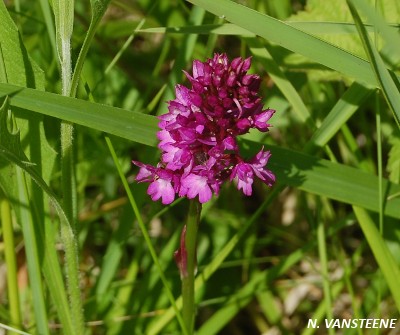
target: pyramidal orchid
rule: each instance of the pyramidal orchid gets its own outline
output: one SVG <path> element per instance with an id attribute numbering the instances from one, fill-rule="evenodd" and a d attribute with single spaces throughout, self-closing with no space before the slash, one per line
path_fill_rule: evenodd
<path id="1" fill-rule="evenodd" d="M 176 98 L 168 103 L 168 113 L 159 116 L 158 148 L 162 151 L 160 162 L 155 167 L 136 161 L 132 162 L 141 169 L 136 177 L 137 182 L 150 182 L 147 192 L 154 201 L 161 199 L 162 204 L 171 204 L 177 196 L 192 199 L 198 198 L 200 204 L 210 200 L 213 194 L 218 195 L 222 184 L 226 181 L 236 181 L 238 189 L 248 196 L 252 194 L 253 181 L 257 178 L 271 187 L 275 180 L 274 174 L 266 168 L 271 153 L 262 148 L 254 157 L 247 161 L 240 155 L 237 137 L 248 132 L 252 127 L 266 133 L 270 126 L 268 122 L 275 112 L 271 109 L 264 109 L 258 92 L 261 81 L 259 75 L 247 73 L 251 64 L 251 58 L 243 59 L 239 57 L 229 61 L 226 54 L 216 54 L 205 62 L 193 60 L 192 74 L 185 72 L 190 84 L 190 88 L 182 85 L 175 86 Z"/>

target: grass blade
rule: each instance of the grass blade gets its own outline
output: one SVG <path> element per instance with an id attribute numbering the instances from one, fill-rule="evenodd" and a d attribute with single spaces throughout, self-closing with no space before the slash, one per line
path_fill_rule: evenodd
<path id="1" fill-rule="evenodd" d="M 377 199 L 378 180 L 376 176 L 342 164 L 334 163 L 280 147 L 270 146 L 272 154 L 270 167 L 280 181 L 285 184 L 302 190 L 375 211 L 379 210 L 375 199 Z M 127 111 L 117 108 L 52 94 L 29 89 L 22 89 L 12 85 L 0 84 L 0 96 L 5 94 L 15 92 L 10 102 L 14 106 L 60 118 L 65 118 L 69 121 L 112 134 L 136 142 L 156 146 L 157 119 L 152 116 Z M 393 184 L 384 179 L 383 184 L 388 200 L 385 205 L 385 214 L 395 218 L 400 218 L 400 198 L 392 196 L 400 192 L 400 186 Z M 258 144 L 247 142 L 254 149 Z"/>
<path id="2" fill-rule="evenodd" d="M 311 139 L 304 150 L 307 152 L 311 152 L 316 148 L 325 146 L 355 112 L 366 98 L 372 93 L 372 90 L 356 82 L 354 82 L 337 102 L 317 130 L 313 134 Z"/>
<path id="3" fill-rule="evenodd" d="M 367 61 L 355 56 L 344 50 L 295 28 L 283 22 L 234 2 L 229 0 L 220 0 L 217 2 L 210 0 L 188 0 L 192 3 L 203 8 L 217 16 L 224 16 L 227 20 L 268 40 L 296 53 L 301 54 L 319 63 L 350 77 L 362 82 L 374 85 L 378 85 L 377 81 Z"/>
<path id="4" fill-rule="evenodd" d="M 16 179 L 18 192 L 20 199 L 20 204 L 15 212 L 18 219 L 21 225 L 24 237 L 29 276 L 30 287 L 31 289 L 34 309 L 35 321 L 38 333 L 45 335 L 49 334 L 47 310 L 45 302 L 45 295 L 41 272 L 41 259 L 39 250 L 43 250 L 38 246 L 38 230 L 35 224 L 33 216 L 33 210 L 30 205 L 27 182 L 24 174 L 22 170 L 16 167 Z"/>
<path id="5" fill-rule="evenodd" d="M 130 189 L 127 181 L 122 171 L 115 152 L 114 148 L 110 139 L 106 136 L 106 141 L 114 162 L 117 168 L 120 177 L 126 191 L 133 210 L 135 214 L 139 224 L 142 233 L 145 240 L 150 253 L 155 264 L 160 277 L 162 281 L 168 297 L 182 330 L 183 334 L 189 335 L 188 333 L 181 315 L 167 281 L 150 238 L 140 214 L 140 212 L 137 206 L 136 202 Z"/>
<path id="6" fill-rule="evenodd" d="M 157 139 L 155 135 L 157 129 L 157 119 L 151 116 L 125 110 L 118 108 L 62 96 L 56 94 L 23 88 L 7 84 L 0 83 L 0 96 L 11 95 L 11 105 L 17 107 L 27 110 L 36 112 L 102 131 L 140 143 L 153 146 L 156 146 Z"/>
<path id="7" fill-rule="evenodd" d="M 225 23 L 221 24 L 209 24 L 189 26 L 178 26 L 158 27 L 138 29 L 138 32 L 145 33 L 160 33 L 183 34 L 203 34 L 207 35 L 211 34 L 224 35 L 232 35 L 244 37 L 253 37 L 256 35 L 248 30 L 231 23 Z M 301 21 L 283 21 L 284 23 L 297 29 L 314 35 L 325 34 L 342 35 L 358 33 L 355 23 L 343 22 Z M 396 33 L 400 26 L 397 24 L 387 24 L 387 33 L 390 34 Z M 364 25 L 368 32 L 374 32 L 374 27 L 370 24 L 366 24 Z"/>
<path id="8" fill-rule="evenodd" d="M 398 280 L 400 277 L 400 270 L 398 265 L 392 255 L 367 211 L 361 208 L 354 206 L 353 209 L 365 236 L 379 266 L 386 280 L 398 310 L 400 311 L 400 288 L 398 284 Z"/>
<path id="9" fill-rule="evenodd" d="M 272 281 L 287 271 L 291 267 L 302 259 L 307 250 L 309 250 L 311 246 L 310 244 L 306 244 L 303 248 L 297 250 L 286 257 L 276 265 L 267 270 L 258 273 L 254 275 L 249 282 L 245 285 L 224 304 L 223 308 L 220 309 L 210 317 L 204 325 L 198 330 L 197 334 L 201 335 L 218 334 L 218 332 L 232 317 L 236 315 L 241 308 L 249 303 L 253 299 L 255 294 L 268 287 Z"/>
<path id="10" fill-rule="evenodd" d="M 287 78 L 283 71 L 279 67 L 266 47 L 264 47 L 258 39 L 253 37 L 251 38 L 245 38 L 245 40 L 248 44 L 253 55 L 257 57 L 262 64 L 265 69 L 269 74 L 282 93 L 287 99 L 291 104 L 294 110 L 298 116 L 303 122 L 307 123 L 313 127 L 314 125 L 311 120 L 311 116 L 308 110 L 300 96 L 296 90 Z"/>
<path id="11" fill-rule="evenodd" d="M 355 22 L 365 50 L 369 59 L 377 81 L 381 90 L 389 107 L 393 113 L 398 126 L 400 127 L 400 107 L 399 103 L 400 99 L 400 94 L 399 90 L 400 84 L 395 76 L 392 76 L 387 69 L 379 53 L 371 42 L 358 13 L 355 7 L 360 1 L 347 1 L 347 2 L 352 15 Z"/>

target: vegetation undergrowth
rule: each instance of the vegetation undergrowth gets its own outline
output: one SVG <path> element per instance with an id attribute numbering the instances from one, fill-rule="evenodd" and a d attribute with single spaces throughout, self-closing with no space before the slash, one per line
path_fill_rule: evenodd
<path id="1" fill-rule="evenodd" d="M 179 246 L 189 207 L 188 199 L 179 198 L 167 206 L 151 200 L 144 184 L 134 182 L 139 170 L 131 160 L 156 164 L 161 154 L 157 146 L 158 116 L 167 112 L 177 84 L 189 85 L 184 71 L 191 72 L 193 59 L 204 62 L 215 54 L 226 54 L 230 59 L 251 57 L 251 72 L 261 77 L 260 95 L 264 109 L 276 109 L 268 135 L 256 131 L 240 136 L 239 147 L 246 160 L 263 148 L 272 152 L 267 166 L 277 178 L 272 189 L 255 180 L 251 197 L 238 192 L 235 183 L 223 185 L 218 195 L 203 205 L 197 232 L 197 272 L 194 279 L 194 334 L 398 334 L 400 327 L 400 101 L 400 9 L 396 0 L 285 0 L 277 1 L 187 0 L 138 0 L 45 1 L 7 0 L 0 5 L 0 333 L 19 334 L 146 334 L 188 334 L 184 322 L 192 324 L 191 312 L 182 311 L 181 275 L 172 255 Z M 394 320 L 394 328 L 328 327 L 330 320 L 381 319 Z"/>

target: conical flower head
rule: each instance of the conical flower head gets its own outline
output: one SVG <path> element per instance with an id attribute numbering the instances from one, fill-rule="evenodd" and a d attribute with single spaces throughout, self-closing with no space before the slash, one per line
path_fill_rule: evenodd
<path id="1" fill-rule="evenodd" d="M 192 87 L 180 85 L 175 86 L 176 98 L 168 103 L 168 113 L 160 116 L 158 137 L 160 141 L 158 146 L 162 151 L 160 164 L 154 167 L 134 161 L 133 163 L 141 168 L 136 180 L 150 182 L 148 193 L 154 200 L 161 199 L 164 204 L 172 203 L 177 193 L 179 197 L 198 198 L 201 203 L 209 201 L 213 193 L 217 195 L 224 180 L 237 180 L 238 189 L 251 196 L 253 179 L 257 177 L 270 187 L 275 181 L 275 175 L 265 168 L 271 153 L 262 150 L 247 163 L 240 155 L 237 137 L 248 132 L 252 127 L 264 132 L 269 130 L 269 121 L 275 111 L 271 109 L 264 110 L 258 92 L 261 80 L 258 75 L 247 73 L 251 65 L 251 58 L 243 59 L 239 57 L 230 62 L 225 54 L 216 54 L 205 62 L 197 60 L 193 61 L 192 74 L 185 73 Z"/>

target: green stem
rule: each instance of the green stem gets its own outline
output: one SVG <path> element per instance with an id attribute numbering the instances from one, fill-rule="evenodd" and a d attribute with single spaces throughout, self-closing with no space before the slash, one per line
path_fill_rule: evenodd
<path id="1" fill-rule="evenodd" d="M 7 199 L 0 199 L 0 207 L 1 219 L 3 231 L 3 238 L 5 246 L 5 260 L 7 267 L 7 279 L 8 295 L 10 314 L 10 322 L 13 327 L 21 328 L 21 317 L 19 305 L 19 296 L 17 274 L 17 265 L 15 251 L 15 247 L 14 240 L 10 205 Z"/>
<path id="2" fill-rule="evenodd" d="M 63 205 L 66 216 L 71 225 L 61 224 L 61 237 L 64 245 L 66 268 L 66 278 L 72 322 L 75 327 L 76 334 L 84 334 L 84 323 L 83 310 L 81 294 L 79 284 L 79 256 L 76 229 L 77 206 L 76 183 L 74 165 L 74 154 L 73 147 L 74 125 L 71 123 L 63 120 L 61 124 L 61 160 L 62 182 Z M 62 90 L 62 96 L 70 96 L 71 92 L 71 76 L 72 72 L 71 51 L 71 38 L 73 30 L 74 12 L 74 0 L 63 1 L 57 0 L 54 4 L 58 43 L 58 50 L 61 68 Z"/>
<path id="3" fill-rule="evenodd" d="M 196 200 L 192 200 L 190 204 L 186 228 L 185 244 L 186 254 L 186 270 L 182 277 L 182 301 L 183 305 L 182 314 L 185 325 L 189 335 L 193 334 L 194 330 L 195 310 L 195 297 L 194 282 L 197 263 L 196 247 L 197 243 L 197 234 L 201 210 L 201 204 Z"/>
<path id="4" fill-rule="evenodd" d="M 74 125 L 66 121 L 62 121 L 61 126 L 61 158 L 62 180 L 63 202 L 64 210 L 68 219 L 72 224 L 75 231 L 75 221 L 77 209 L 76 202 L 76 189 L 74 169 L 73 149 L 73 145 Z"/>
<path id="5" fill-rule="evenodd" d="M 73 142 L 74 128 L 73 124 L 63 120 L 61 124 L 61 159 L 62 181 L 63 203 L 64 210 L 69 222 L 71 223 L 71 227 L 64 224 L 61 227 L 61 237 L 64 245 L 66 266 L 66 279 L 69 298 L 72 321 L 76 328 L 76 334 L 84 334 L 84 327 L 83 308 L 81 298 L 81 294 L 79 286 L 79 265 L 78 246 L 76 230 L 77 205 L 75 171 L 74 170 L 74 161 Z M 70 82 L 70 77 L 65 84 L 63 81 L 63 94 L 69 92 Z"/>

